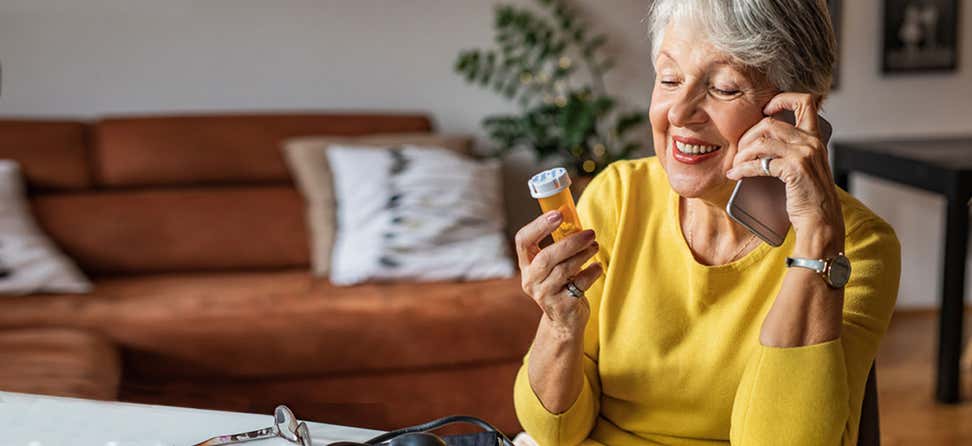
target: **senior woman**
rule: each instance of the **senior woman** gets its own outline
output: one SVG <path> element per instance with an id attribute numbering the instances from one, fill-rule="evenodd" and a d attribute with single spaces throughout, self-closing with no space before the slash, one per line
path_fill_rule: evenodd
<path id="1" fill-rule="evenodd" d="M 517 246 L 523 289 L 543 310 L 535 340 L 515 381 L 515 406 L 522 426 L 542 446 L 589 444 L 622 445 L 656 444 L 675 445 L 854 445 L 867 375 L 894 308 L 900 269 L 900 247 L 891 227 L 833 183 L 825 145 L 818 133 L 817 109 L 830 87 L 835 56 L 834 38 L 824 0 L 658 0 L 649 13 L 656 78 L 649 112 L 656 156 L 612 163 L 589 184 L 577 207 L 585 230 L 540 250 L 538 242 L 558 226 L 562 218 L 557 212 L 546 213 L 517 232 Z M 760 175 L 774 175 L 786 184 L 787 210 L 792 226 L 782 247 L 770 247 L 730 220 L 724 210 L 737 179 Z M 787 266 L 787 257 L 828 261 L 845 254 L 853 269 L 848 283 L 805 268 Z M 767 117 L 783 110 L 795 112 L 795 126 Z"/>

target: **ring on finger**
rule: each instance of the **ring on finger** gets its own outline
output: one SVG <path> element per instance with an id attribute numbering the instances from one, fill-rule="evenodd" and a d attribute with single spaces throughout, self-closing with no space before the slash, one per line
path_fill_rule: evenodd
<path id="1" fill-rule="evenodd" d="M 765 157 L 760 159 L 761 167 L 764 174 L 768 176 L 772 176 L 772 173 L 770 171 L 770 162 L 775 158 L 771 157 Z"/>
<path id="2" fill-rule="evenodd" d="M 569 280 L 566 285 L 566 289 L 571 296 L 575 298 L 580 298 L 584 296 L 584 291 L 579 288 L 573 281 L 574 280 Z"/>

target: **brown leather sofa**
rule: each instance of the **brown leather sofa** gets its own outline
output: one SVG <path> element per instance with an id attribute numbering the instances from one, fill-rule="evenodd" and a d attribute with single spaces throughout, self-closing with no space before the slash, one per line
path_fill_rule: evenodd
<path id="1" fill-rule="evenodd" d="M 387 429 L 459 413 L 477 415 L 512 433 L 519 428 L 513 411 L 512 388 L 515 373 L 534 333 L 540 311 L 520 290 L 519 278 L 464 283 L 378 284 L 341 288 L 309 275 L 309 247 L 303 201 L 293 185 L 281 155 L 280 141 L 298 135 L 352 135 L 433 130 L 429 118 L 419 115 L 313 114 L 267 114 L 110 118 L 89 122 L 26 120 L 0 120 L 0 158 L 13 158 L 23 165 L 35 217 L 51 237 L 95 281 L 95 291 L 86 295 L 40 295 L 0 298 L 0 346 L 16 346 L 1 353 L 0 389 L 118 399 L 126 401 L 269 413 L 277 403 L 287 403 L 303 419 Z M 33 364 L 19 374 L 11 364 Z M 62 374 L 35 373 L 46 368 Z"/>

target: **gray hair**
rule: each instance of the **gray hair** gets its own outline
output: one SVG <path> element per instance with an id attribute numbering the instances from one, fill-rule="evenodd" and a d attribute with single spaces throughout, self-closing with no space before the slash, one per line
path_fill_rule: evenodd
<path id="1" fill-rule="evenodd" d="M 825 0 L 655 0 L 646 19 L 652 41 L 653 61 L 657 58 L 664 31 L 669 22 L 676 18 L 694 20 L 706 34 L 714 48 L 726 54 L 737 63 L 763 74 L 780 90 L 809 93 L 822 100 L 830 90 L 836 58 L 836 40 Z"/>

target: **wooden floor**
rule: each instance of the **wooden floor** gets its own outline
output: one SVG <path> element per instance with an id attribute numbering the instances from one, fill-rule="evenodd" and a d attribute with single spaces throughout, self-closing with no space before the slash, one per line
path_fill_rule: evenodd
<path id="1" fill-rule="evenodd" d="M 957 405 L 938 405 L 933 400 L 935 370 L 934 363 L 937 347 L 937 312 L 898 311 L 894 316 L 890 328 L 877 357 L 877 369 L 881 422 L 882 446 L 917 445 L 923 446 L 954 445 L 972 445 L 972 370 L 962 371 L 964 403 Z M 967 311 L 965 323 L 966 340 L 972 330 L 972 312 Z"/>

